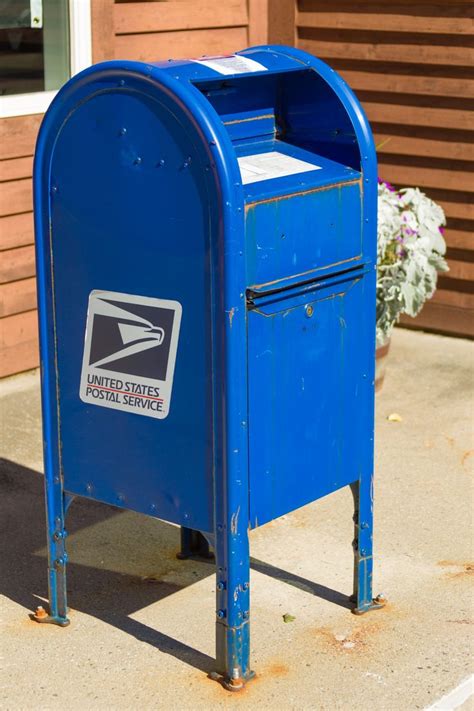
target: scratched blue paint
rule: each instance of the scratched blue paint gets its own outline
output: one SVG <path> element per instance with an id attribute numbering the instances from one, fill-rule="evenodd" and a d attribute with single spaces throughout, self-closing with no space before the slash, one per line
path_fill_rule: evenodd
<path id="1" fill-rule="evenodd" d="M 202 531 L 215 544 L 217 584 L 216 615 L 216 669 L 226 681 L 249 678 L 249 530 L 350 483 L 356 500 L 355 594 L 358 611 L 371 608 L 374 330 L 376 232 L 376 159 L 371 132 L 360 105 L 343 80 L 323 62 L 294 48 L 263 46 L 239 53 L 262 64 L 262 72 L 226 76 L 190 60 L 150 63 L 120 61 L 101 63 L 75 76 L 57 95 L 43 121 L 35 155 L 34 187 L 49 556 L 50 621 L 67 625 L 65 515 L 75 495 L 91 498 Z M 91 405 L 78 398 L 89 293 L 97 289 L 178 301 L 183 306 L 170 413 L 163 421 Z M 242 186 L 236 158 L 274 150 L 311 162 L 321 169 Z"/>

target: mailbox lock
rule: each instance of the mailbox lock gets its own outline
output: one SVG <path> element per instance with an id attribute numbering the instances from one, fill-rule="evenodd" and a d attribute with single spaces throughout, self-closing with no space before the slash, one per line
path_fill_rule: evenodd
<path id="1" fill-rule="evenodd" d="M 314 311 L 314 307 L 310 304 L 309 304 L 305 306 L 305 312 L 307 317 L 310 318 L 313 316 Z"/>

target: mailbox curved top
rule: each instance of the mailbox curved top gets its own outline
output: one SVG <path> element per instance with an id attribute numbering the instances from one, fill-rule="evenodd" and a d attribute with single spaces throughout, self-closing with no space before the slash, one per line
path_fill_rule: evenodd
<path id="1" fill-rule="evenodd" d="M 37 174 L 47 166 L 58 133 L 76 107 L 94 95 L 120 88 L 138 90 L 143 93 L 153 95 L 158 89 L 172 99 L 188 117 L 206 147 L 214 176 L 218 184 L 223 204 L 242 205 L 243 199 L 240 183 L 240 173 L 232 143 L 248 140 L 259 118 L 263 131 L 282 130 L 290 141 L 350 167 L 364 175 L 365 188 L 375 187 L 377 171 L 375 149 L 370 127 L 359 101 L 342 77 L 323 61 L 301 50 L 285 46 L 265 45 L 246 49 L 233 55 L 146 63 L 134 61 L 117 60 L 96 64 L 73 77 L 59 92 L 45 115 L 37 142 L 35 164 Z M 373 191 L 365 189 L 366 214 L 375 211 Z M 263 94 L 268 100 L 268 117 L 258 115 L 262 107 L 255 98 Z M 283 87 L 276 88 L 277 76 L 286 78 Z M 235 91 L 236 82 L 243 89 Z M 281 106 L 270 106 L 272 100 Z"/>

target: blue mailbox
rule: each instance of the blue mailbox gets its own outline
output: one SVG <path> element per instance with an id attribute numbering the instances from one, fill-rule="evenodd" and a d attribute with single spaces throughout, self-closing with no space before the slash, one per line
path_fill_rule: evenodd
<path id="1" fill-rule="evenodd" d="M 58 94 L 43 121 L 36 150 L 34 184 L 45 455 L 50 611 L 37 613 L 37 620 L 67 625 L 65 514 L 74 496 L 87 497 L 172 522 L 182 527 L 182 556 L 208 552 L 208 542 L 215 548 L 217 584 L 216 627 L 216 674 L 228 688 L 239 689 L 252 674 L 249 662 L 249 530 L 349 484 L 355 499 L 354 611 L 360 614 L 383 603 L 372 599 L 372 512 L 376 230 L 376 158 L 371 132 L 361 107 L 346 83 L 322 61 L 294 48 L 264 45 L 229 56 L 151 63 L 116 61 L 98 64 L 71 79 Z"/>

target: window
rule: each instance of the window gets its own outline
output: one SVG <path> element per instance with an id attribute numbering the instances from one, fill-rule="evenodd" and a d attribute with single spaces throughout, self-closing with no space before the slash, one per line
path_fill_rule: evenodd
<path id="1" fill-rule="evenodd" d="M 0 0 L 0 116 L 5 117 L 44 112 L 57 91 L 69 77 L 91 64 L 90 0 Z"/>

